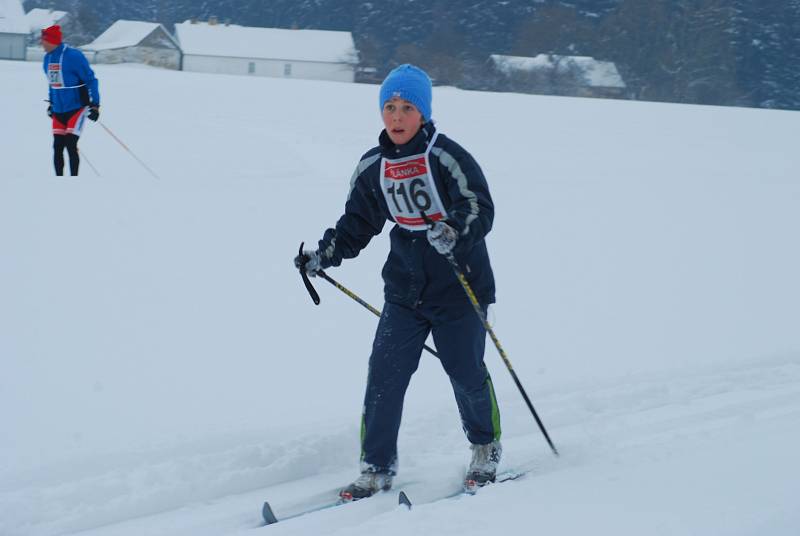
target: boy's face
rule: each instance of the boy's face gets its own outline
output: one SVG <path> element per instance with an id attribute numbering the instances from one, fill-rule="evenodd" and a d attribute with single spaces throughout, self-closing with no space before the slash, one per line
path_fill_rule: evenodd
<path id="1" fill-rule="evenodd" d="M 423 123 L 422 115 L 412 103 L 399 97 L 394 97 L 385 103 L 383 108 L 382 115 L 383 120 L 388 136 L 395 145 L 402 145 L 408 143 L 420 129 Z"/>

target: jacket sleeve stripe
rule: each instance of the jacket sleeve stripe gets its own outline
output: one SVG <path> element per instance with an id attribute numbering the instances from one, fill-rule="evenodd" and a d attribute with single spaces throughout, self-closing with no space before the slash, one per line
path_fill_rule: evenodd
<path id="1" fill-rule="evenodd" d="M 463 237 L 469 233 L 471 223 L 478 218 L 479 212 L 479 206 L 477 197 L 475 193 L 469 189 L 468 179 L 461 169 L 457 161 L 451 154 L 440 148 L 434 147 L 432 152 L 448 170 L 452 176 L 457 182 L 461 195 L 468 200 L 470 208 L 470 213 L 465 220 L 464 228 L 461 233 Z"/>
<path id="2" fill-rule="evenodd" d="M 365 158 L 359 162 L 353 174 L 350 182 L 350 186 L 347 198 L 348 202 L 349 201 L 356 184 L 358 177 L 369 167 L 376 161 L 381 158 L 381 154 L 377 154 L 369 157 Z"/>

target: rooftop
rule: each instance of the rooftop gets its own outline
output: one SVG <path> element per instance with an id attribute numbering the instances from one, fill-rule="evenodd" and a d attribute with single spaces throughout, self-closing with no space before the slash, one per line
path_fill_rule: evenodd
<path id="1" fill-rule="evenodd" d="M 265 28 L 188 21 L 175 25 L 177 38 L 185 54 L 228 57 L 270 59 L 340 63 L 352 61 L 355 55 L 355 46 L 350 32 L 318 30 Z"/>
<path id="2" fill-rule="evenodd" d="M 587 56 L 566 56 L 547 54 L 540 54 L 534 57 L 511 56 L 501 55 L 491 55 L 490 59 L 498 70 L 508 75 L 517 72 L 529 72 L 546 69 L 554 69 L 558 71 L 565 71 L 576 67 L 584 77 L 587 84 L 592 87 L 602 87 L 625 88 L 626 86 L 614 63 L 605 61 L 599 61 Z"/>
<path id="3" fill-rule="evenodd" d="M 50 9 L 34 8 L 23 16 L 28 27 L 28 32 L 37 32 L 40 30 L 59 23 L 68 13 L 65 11 L 59 11 Z"/>
<path id="4" fill-rule="evenodd" d="M 138 21 L 122 20 L 118 20 L 92 42 L 80 48 L 90 50 L 106 50 L 131 47 L 139 44 L 154 31 L 161 27 L 160 23 Z"/>
<path id="5" fill-rule="evenodd" d="M 20 0 L 0 0 L 0 33 L 11 33 L 28 34 L 29 30 L 24 18 L 25 14 Z"/>

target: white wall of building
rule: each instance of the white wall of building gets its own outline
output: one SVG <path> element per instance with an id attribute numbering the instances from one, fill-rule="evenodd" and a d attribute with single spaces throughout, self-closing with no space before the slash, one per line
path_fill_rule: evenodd
<path id="1" fill-rule="evenodd" d="M 26 61 L 43 61 L 45 54 L 43 49 L 40 44 L 39 46 L 28 46 L 26 49 Z"/>
<path id="2" fill-rule="evenodd" d="M 26 56 L 27 38 L 27 34 L 22 34 L 0 33 L 0 59 L 25 60 Z"/>
<path id="3" fill-rule="evenodd" d="M 183 70 L 187 71 L 273 77 L 324 80 L 350 82 L 354 82 L 354 69 L 352 65 L 341 63 L 331 63 L 289 60 L 247 58 L 236 58 L 194 55 L 185 54 L 183 60 Z"/>
<path id="4" fill-rule="evenodd" d="M 107 64 L 128 63 L 140 63 L 169 69 L 180 70 L 181 54 L 179 50 L 140 46 L 117 49 L 113 49 L 96 51 L 83 51 L 91 63 L 103 63 Z"/>

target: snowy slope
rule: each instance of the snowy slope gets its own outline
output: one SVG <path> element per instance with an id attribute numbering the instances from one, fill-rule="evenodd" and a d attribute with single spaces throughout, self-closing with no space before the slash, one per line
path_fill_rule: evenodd
<path id="1" fill-rule="evenodd" d="M 456 489 L 468 454 L 447 379 L 433 359 L 425 356 L 409 390 L 400 441 L 401 471 L 396 484 L 421 504 L 409 513 L 397 510 L 393 494 L 258 530 L 260 502 L 269 498 L 280 516 L 311 496 L 331 494 L 357 472 L 359 414 L 374 317 L 323 281 L 316 282 L 323 304 L 314 308 L 290 263 L 300 241 L 314 242 L 340 214 L 352 168 L 380 129 L 375 86 L 204 75 L 125 66 L 97 66 L 104 101 L 102 121 L 162 178 L 154 179 L 98 125 L 89 125 L 80 144 L 85 161 L 80 179 L 51 177 L 44 77 L 36 63 L 0 62 L 0 97 L 7 106 L 0 180 L 0 423 L 0 535 L 41 535 L 404 534 L 658 534 L 793 535 L 800 532 L 800 466 L 795 459 L 800 443 L 800 255 L 795 245 L 800 224 L 796 113 L 479 93 L 436 88 L 433 113 L 442 129 L 474 153 L 487 174 L 498 211 L 488 242 L 498 282 L 498 303 L 490 313 L 495 329 L 563 456 L 553 458 L 492 346 L 486 348 L 504 419 L 505 468 L 533 468 L 525 479 L 483 490 L 477 497 L 427 503 Z M 385 232 L 358 258 L 329 273 L 373 304 L 382 307 L 380 271 L 388 246 Z"/>

